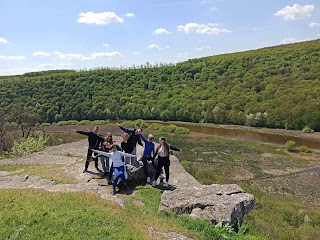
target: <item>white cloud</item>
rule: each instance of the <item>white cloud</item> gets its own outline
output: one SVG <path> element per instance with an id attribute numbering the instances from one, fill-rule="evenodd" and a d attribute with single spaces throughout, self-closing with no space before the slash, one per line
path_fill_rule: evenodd
<path id="1" fill-rule="evenodd" d="M 76 64 L 68 62 L 63 62 L 58 64 L 60 65 L 58 66 L 73 66 Z"/>
<path id="2" fill-rule="evenodd" d="M 34 51 L 33 56 L 52 56 L 50 54 L 45 52 L 39 51 L 35 52 Z"/>
<path id="3" fill-rule="evenodd" d="M 76 54 L 70 53 L 72 54 L 60 54 L 62 53 L 58 54 L 58 55 L 61 59 L 70 60 L 87 60 L 88 58 L 81 54 Z"/>
<path id="4" fill-rule="evenodd" d="M 0 44 L 4 43 L 2 44 L 5 44 L 9 42 L 4 38 L 0 37 Z"/>
<path id="5" fill-rule="evenodd" d="M 127 17 L 132 17 L 136 16 L 132 13 L 128 13 L 124 15 Z"/>
<path id="6" fill-rule="evenodd" d="M 124 22 L 122 18 L 118 17 L 114 12 L 107 12 L 97 13 L 89 12 L 83 13 L 83 12 L 79 14 L 79 19 L 76 21 L 80 23 L 90 24 L 105 25 L 114 22 L 118 23 L 122 23 Z"/>
<path id="7" fill-rule="evenodd" d="M 23 60 L 27 58 L 24 56 L 0 56 L 0 60 Z"/>
<path id="8" fill-rule="evenodd" d="M 316 9 L 314 5 L 309 5 L 301 6 L 298 4 L 294 4 L 292 7 L 288 6 L 280 10 L 273 15 L 278 16 L 280 17 L 286 21 L 293 21 L 301 19 L 312 16 Z"/>
<path id="9" fill-rule="evenodd" d="M 111 46 L 107 43 L 103 43 L 103 46 L 108 47 L 109 47 Z"/>
<path id="10" fill-rule="evenodd" d="M 164 46 L 164 48 L 169 49 L 171 47 L 167 45 L 168 46 Z"/>
<path id="11" fill-rule="evenodd" d="M 214 11 L 218 9 L 215 7 L 211 7 L 210 6 L 209 11 Z"/>
<path id="12" fill-rule="evenodd" d="M 178 58 L 184 58 L 188 56 L 190 54 L 188 53 L 180 53 L 175 56 Z"/>
<path id="13" fill-rule="evenodd" d="M 121 53 L 116 51 L 112 52 L 96 52 L 92 53 L 89 57 L 84 56 L 83 54 L 79 54 L 69 53 L 65 54 L 58 51 L 53 52 L 60 57 L 59 58 L 67 60 L 92 60 L 97 58 L 112 57 L 118 57 L 123 56 Z"/>
<path id="14" fill-rule="evenodd" d="M 116 51 L 112 52 L 106 52 L 92 53 L 91 55 L 91 59 L 101 58 L 108 57 L 106 58 L 113 57 L 119 57 L 123 55 L 120 52 Z"/>
<path id="15" fill-rule="evenodd" d="M 41 64 L 37 66 L 40 68 L 46 68 L 44 69 L 50 68 L 54 68 L 55 67 L 54 64 Z"/>
<path id="16" fill-rule="evenodd" d="M 218 34 L 226 32 L 230 32 L 229 30 L 222 28 L 218 28 L 217 26 L 219 25 L 211 23 L 205 24 L 192 23 L 188 23 L 185 25 L 179 25 L 177 28 L 177 30 L 182 32 L 189 33 L 210 34 L 208 35 L 218 35 Z"/>
<path id="17" fill-rule="evenodd" d="M 204 50 L 213 49 L 209 46 L 202 46 L 200 47 L 195 49 L 196 51 L 200 51 Z"/>
<path id="18" fill-rule="evenodd" d="M 172 32 L 170 32 L 163 28 L 158 28 L 160 29 L 157 29 L 151 34 L 155 35 L 159 35 L 172 34 Z"/>
<path id="19" fill-rule="evenodd" d="M 300 40 L 302 39 L 288 38 L 286 39 L 284 39 L 280 41 L 280 44 L 286 44 L 300 42 L 307 41 L 311 40 L 309 38 L 305 39 Z"/>
<path id="20" fill-rule="evenodd" d="M 310 22 L 309 27 L 313 28 L 320 27 L 320 23 L 311 23 Z"/>
<path id="21" fill-rule="evenodd" d="M 147 47 L 150 49 L 156 49 L 160 50 L 161 48 L 155 44 L 152 44 Z"/>
<path id="22" fill-rule="evenodd" d="M 56 51 L 55 50 L 55 55 L 56 53 L 59 57 L 59 58 L 67 60 L 92 60 L 97 58 L 101 58 L 108 57 L 106 58 L 113 57 L 117 57 L 122 56 L 122 54 L 116 51 L 112 52 L 102 52 L 96 53 L 98 52 L 93 53 L 88 57 L 87 57 L 82 54 L 78 54 L 70 53 L 64 54 L 60 52 Z"/>
<path id="23" fill-rule="evenodd" d="M 138 52 L 133 52 L 134 55 L 140 55 L 142 53 Z"/>

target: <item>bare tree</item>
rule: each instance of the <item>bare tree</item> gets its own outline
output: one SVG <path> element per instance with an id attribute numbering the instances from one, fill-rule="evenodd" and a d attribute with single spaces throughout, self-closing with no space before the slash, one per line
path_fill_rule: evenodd
<path id="1" fill-rule="evenodd" d="M 32 129 L 36 124 L 39 118 L 38 114 L 36 113 L 31 112 L 26 109 L 22 108 L 21 106 L 15 105 L 10 109 L 10 120 L 15 123 L 17 124 L 17 125 L 20 129 L 22 133 L 22 137 L 26 139 L 29 135 Z"/>

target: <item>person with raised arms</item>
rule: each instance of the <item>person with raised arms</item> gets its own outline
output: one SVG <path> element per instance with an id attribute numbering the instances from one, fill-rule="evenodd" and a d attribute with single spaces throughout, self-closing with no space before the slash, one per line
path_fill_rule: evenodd
<path id="1" fill-rule="evenodd" d="M 159 145 L 157 146 L 156 151 L 153 157 L 153 160 L 158 154 L 158 163 L 157 165 L 155 178 L 152 183 L 152 185 L 153 187 L 157 185 L 157 180 L 160 175 L 162 168 L 164 168 L 166 177 L 166 181 L 165 186 L 168 187 L 169 185 L 169 171 L 170 161 L 169 156 L 170 150 L 179 151 L 181 151 L 181 149 L 180 149 L 168 144 L 165 137 L 160 137 L 159 141 Z"/>
<path id="2" fill-rule="evenodd" d="M 112 168 L 115 175 L 115 178 L 113 182 L 113 194 L 116 194 L 116 188 L 118 184 L 118 180 L 121 179 L 122 182 L 126 188 L 126 192 L 127 194 L 129 193 L 129 189 L 127 185 L 127 180 L 125 176 L 125 165 L 122 159 L 122 157 L 137 157 L 134 155 L 130 154 L 120 151 L 117 150 L 117 145 L 113 144 L 115 145 L 112 145 L 111 152 L 106 152 L 98 150 L 91 150 L 98 154 L 97 157 L 104 156 L 110 157 L 113 163 L 113 164 Z"/>
<path id="3" fill-rule="evenodd" d="M 91 150 L 98 150 L 100 146 L 101 143 L 104 142 L 104 137 L 98 134 L 99 127 L 97 126 L 95 126 L 93 130 L 94 131 L 81 131 L 73 129 L 71 129 L 71 130 L 80 134 L 88 136 L 88 141 L 89 145 L 87 153 L 86 161 L 84 171 L 83 169 L 83 173 L 87 172 L 89 164 L 92 158 L 93 151 Z M 97 170 L 99 173 L 101 172 L 99 168 L 98 167 L 98 158 L 94 158 L 96 171 Z"/>
<path id="4" fill-rule="evenodd" d="M 141 146 L 143 147 L 143 145 L 141 141 L 140 135 L 142 132 L 142 128 L 137 127 L 137 128 L 130 129 L 120 125 L 118 122 L 117 124 L 122 131 L 129 134 L 129 136 L 133 135 L 132 136 L 130 140 L 133 147 L 131 154 L 136 155 L 136 147 L 137 143 Z M 133 164 L 137 163 L 137 162 L 136 158 L 131 158 L 131 164 Z M 135 134 L 132 134 L 133 133 Z"/>
<path id="5" fill-rule="evenodd" d="M 154 136 L 151 134 L 148 135 L 148 139 L 146 139 L 141 133 L 140 135 L 141 139 L 144 141 L 144 145 L 145 145 L 142 157 L 143 166 L 143 170 L 145 175 L 147 179 L 146 180 L 147 183 L 150 183 L 150 178 L 148 168 L 148 162 L 151 162 L 153 167 L 156 169 L 156 164 L 155 164 L 153 156 L 155 152 L 154 150 L 155 148 L 154 140 Z"/>

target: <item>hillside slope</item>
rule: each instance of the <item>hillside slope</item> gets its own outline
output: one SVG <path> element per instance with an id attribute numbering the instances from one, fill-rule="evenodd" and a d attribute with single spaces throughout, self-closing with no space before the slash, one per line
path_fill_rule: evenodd
<path id="1" fill-rule="evenodd" d="M 0 109 L 7 110 L 14 104 L 18 104 L 39 114 L 42 122 L 55 122 L 60 120 L 107 119 L 144 119 L 175 120 L 195 122 L 206 122 L 293 129 L 302 129 L 305 125 L 320 131 L 320 40 L 309 41 L 243 52 L 193 59 L 177 64 L 146 65 L 122 70 L 104 68 L 87 71 L 52 71 L 36 73 L 30 73 L 19 76 L 0 77 Z"/>

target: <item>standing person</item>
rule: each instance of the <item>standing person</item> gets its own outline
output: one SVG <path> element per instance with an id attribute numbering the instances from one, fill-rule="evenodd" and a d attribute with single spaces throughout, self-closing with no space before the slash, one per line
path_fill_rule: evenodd
<path id="1" fill-rule="evenodd" d="M 123 141 L 121 142 L 121 146 L 122 150 L 126 153 L 130 153 L 130 155 L 133 151 L 134 150 L 133 141 L 132 141 L 135 135 L 135 133 L 136 129 L 134 129 L 130 136 L 128 133 L 124 133 L 123 136 Z M 129 164 L 131 158 L 129 157 L 125 157 L 125 164 Z"/>
<path id="2" fill-rule="evenodd" d="M 111 132 L 108 132 L 106 137 L 104 138 L 104 142 L 102 143 L 101 150 L 105 152 L 109 152 L 111 149 L 111 148 L 114 143 Z M 110 160 L 109 162 L 109 157 L 105 156 L 101 156 L 100 159 L 101 164 L 104 172 L 102 176 L 105 177 L 109 171 L 109 166 Z"/>
<path id="3" fill-rule="evenodd" d="M 117 193 L 116 192 L 116 186 L 117 188 L 119 178 L 121 178 L 121 180 L 126 188 L 127 195 L 129 193 L 129 189 L 127 185 L 127 181 L 125 175 L 125 165 L 123 161 L 122 162 L 122 157 L 135 157 L 135 155 L 130 154 L 122 152 L 117 150 L 117 146 L 116 145 L 112 145 L 111 152 L 105 152 L 97 150 L 93 150 L 94 152 L 98 154 L 98 156 L 105 156 L 110 157 L 113 163 L 113 170 L 115 174 L 115 178 L 113 184 L 113 194 Z"/>
<path id="4" fill-rule="evenodd" d="M 131 141 L 132 141 L 133 151 L 132 150 L 131 154 L 136 155 L 136 147 L 137 143 L 142 146 L 143 146 L 142 142 L 141 141 L 140 135 L 142 132 L 142 128 L 138 128 L 130 129 L 120 125 L 118 122 L 117 124 L 122 131 L 129 134 L 130 137 L 134 131 L 134 134 Z M 133 164 L 137 162 L 136 157 L 135 158 L 131 158 L 131 164 Z"/>
<path id="5" fill-rule="evenodd" d="M 158 154 L 158 163 L 157 165 L 155 178 L 152 183 L 152 186 L 156 186 L 157 184 L 157 180 L 160 175 L 162 168 L 164 168 L 166 176 L 166 181 L 165 186 L 168 187 L 169 185 L 169 169 L 170 163 L 169 154 L 170 150 L 181 151 L 181 149 L 175 147 L 168 144 L 167 145 L 166 138 L 164 137 L 160 137 L 159 141 L 159 145 L 157 146 L 156 151 L 153 157 L 153 160 Z"/>
<path id="6" fill-rule="evenodd" d="M 153 167 L 156 169 L 156 163 L 155 165 L 153 156 L 155 152 L 154 149 L 155 149 L 154 140 L 154 136 L 151 134 L 148 135 L 148 139 L 146 139 L 141 133 L 140 135 L 141 139 L 144 141 L 144 145 L 145 145 L 142 158 L 144 174 L 145 174 L 147 179 L 146 182 L 149 183 L 150 183 L 150 178 L 148 168 L 148 162 L 151 161 Z"/>
<path id="7" fill-rule="evenodd" d="M 93 130 L 93 131 L 88 132 L 84 131 L 77 131 L 73 129 L 72 130 L 80 134 L 88 136 L 88 141 L 89 145 L 87 153 L 86 161 L 84 171 L 83 169 L 83 173 L 87 172 L 90 161 L 90 160 L 92 157 L 93 152 L 92 149 L 97 150 L 98 150 L 100 145 L 104 140 L 104 138 L 98 134 L 99 127 L 95 126 Z M 98 172 L 100 172 L 100 170 L 98 167 L 98 159 L 96 158 L 94 158 L 95 163 L 95 167 Z"/>

